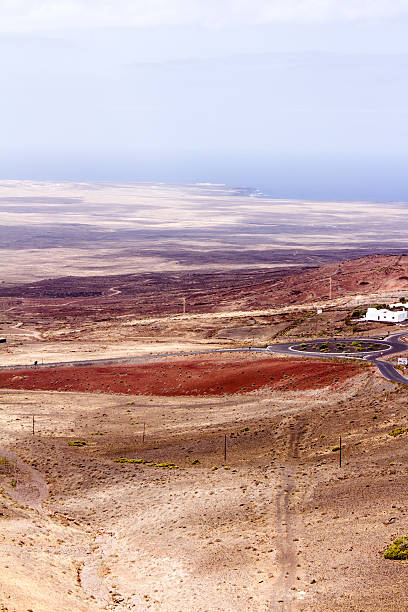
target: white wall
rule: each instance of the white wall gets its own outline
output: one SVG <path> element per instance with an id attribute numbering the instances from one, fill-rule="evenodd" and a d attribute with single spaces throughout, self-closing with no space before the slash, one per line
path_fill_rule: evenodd
<path id="1" fill-rule="evenodd" d="M 379 310 L 375 308 L 368 308 L 366 314 L 365 319 L 369 321 L 376 321 L 396 323 L 404 321 L 408 318 L 408 313 L 404 310 L 395 311 L 391 311 L 387 309 L 383 309 Z"/>

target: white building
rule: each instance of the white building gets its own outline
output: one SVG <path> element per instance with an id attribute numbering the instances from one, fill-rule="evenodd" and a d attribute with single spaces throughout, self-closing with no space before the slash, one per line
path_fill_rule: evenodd
<path id="1" fill-rule="evenodd" d="M 404 321 L 408 319 L 408 312 L 405 310 L 394 310 L 384 309 L 368 308 L 365 316 L 365 320 L 370 321 L 374 321 L 394 323 L 399 323 Z"/>

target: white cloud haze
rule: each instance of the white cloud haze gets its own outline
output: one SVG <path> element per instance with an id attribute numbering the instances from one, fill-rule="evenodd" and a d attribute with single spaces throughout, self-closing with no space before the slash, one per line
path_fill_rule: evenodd
<path id="1" fill-rule="evenodd" d="M 408 0 L 0 0 L 0 32 L 24 32 L 75 27 L 134 26 L 138 27 L 194 25 L 208 27 L 224 27 L 240 25 L 255 25 L 282 22 L 298 21 L 303 22 L 374 20 L 393 19 L 408 15 Z"/>
<path id="2" fill-rule="evenodd" d="M 406 170 L 408 162 L 407 82 L 408 58 L 408 0 L 0 0 L 0 170 L 2 178 L 194 182 L 201 181 L 258 186 L 265 191 L 283 197 L 390 199 L 408 201 Z"/>

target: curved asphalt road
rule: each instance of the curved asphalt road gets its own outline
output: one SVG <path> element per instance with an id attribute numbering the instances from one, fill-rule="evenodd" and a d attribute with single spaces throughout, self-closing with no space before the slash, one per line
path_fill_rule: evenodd
<path id="1" fill-rule="evenodd" d="M 374 338 L 348 338 L 344 340 L 360 340 L 375 341 L 384 344 L 384 349 L 373 353 L 362 353 L 360 357 L 350 354 L 343 354 L 327 353 L 323 354 L 312 352 L 298 351 L 292 347 L 299 343 L 286 343 L 270 345 L 266 347 L 247 347 L 228 349 L 218 349 L 173 353 L 163 353 L 133 357 L 105 358 L 89 360 L 60 362 L 31 365 L 26 364 L 10 366 L 0 366 L 0 370 L 8 370 L 37 369 L 75 366 L 76 367 L 84 367 L 96 365 L 110 365 L 135 363 L 169 357 L 199 355 L 216 353 L 251 352 L 260 352 L 268 354 L 275 353 L 293 356 L 303 356 L 323 358 L 334 358 L 351 359 L 371 361 L 376 366 L 383 377 L 391 381 L 403 384 L 408 386 L 408 379 L 398 372 L 391 363 L 378 360 L 379 357 L 408 351 L 408 344 L 400 340 L 401 336 L 408 335 L 408 331 L 392 334 L 382 340 Z M 338 338 L 328 340 L 343 340 Z"/>
<path id="2" fill-rule="evenodd" d="M 408 385 L 408 378 L 399 373 L 390 362 L 380 361 L 379 357 L 408 351 L 408 344 L 399 339 L 403 336 L 408 335 L 408 329 L 407 331 L 395 333 L 388 336 L 381 341 L 376 338 L 348 338 L 347 340 L 353 340 L 362 341 L 360 340 L 374 341 L 385 344 L 383 350 L 370 353 L 362 353 L 360 357 L 350 354 L 346 355 L 331 353 L 322 354 L 313 352 L 297 351 L 294 347 L 297 343 L 289 343 L 272 345 L 268 346 L 267 351 L 275 353 L 285 354 L 293 356 L 296 355 L 302 355 L 310 357 L 321 357 L 351 359 L 370 361 L 376 366 L 383 377 L 391 381 L 406 385 Z M 342 340 L 337 338 L 335 339 L 321 339 L 322 341 L 327 340 Z"/>
<path id="3" fill-rule="evenodd" d="M 391 381 L 406 385 L 408 385 L 408 378 L 403 376 L 400 372 L 397 371 L 391 363 L 379 360 L 376 356 L 366 356 L 365 359 L 370 361 L 375 364 L 383 377 Z M 393 347 L 389 350 L 381 353 L 381 355 L 389 355 L 408 351 L 408 344 L 400 340 L 401 336 L 407 335 L 407 332 L 400 332 L 389 336 L 385 340 Z"/>

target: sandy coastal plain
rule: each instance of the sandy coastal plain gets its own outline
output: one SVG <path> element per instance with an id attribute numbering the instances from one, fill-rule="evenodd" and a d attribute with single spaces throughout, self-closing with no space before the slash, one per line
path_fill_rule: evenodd
<path id="1" fill-rule="evenodd" d="M 4 181 L 0 182 L 0 247 L 5 265 L 2 271 L 2 281 L 17 282 L 76 275 L 81 276 L 202 269 L 222 270 L 261 266 L 266 268 L 321 264 L 375 252 L 402 252 L 401 245 L 405 238 L 405 205 L 400 203 L 334 202 L 278 200 L 260 195 L 256 190 L 215 185 L 173 185 L 140 183 L 136 184 Z"/>

